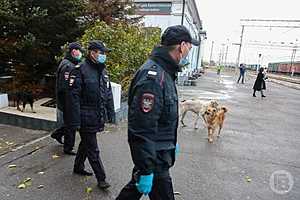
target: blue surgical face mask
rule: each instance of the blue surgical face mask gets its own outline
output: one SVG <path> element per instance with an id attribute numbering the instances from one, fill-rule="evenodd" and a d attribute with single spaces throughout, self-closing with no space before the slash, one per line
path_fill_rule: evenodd
<path id="1" fill-rule="evenodd" d="M 189 64 L 190 64 L 188 59 L 185 57 L 181 59 L 179 63 L 179 64 L 180 67 L 184 67 L 188 65 Z"/>
<path id="2" fill-rule="evenodd" d="M 187 57 L 189 53 L 187 55 L 181 58 L 178 65 L 182 68 L 188 65 L 189 64 L 190 64 L 188 59 L 187 58 Z"/>
<path id="3" fill-rule="evenodd" d="M 97 60 L 98 62 L 103 64 L 104 62 L 105 64 L 106 59 L 106 55 L 104 54 L 99 54 Z"/>

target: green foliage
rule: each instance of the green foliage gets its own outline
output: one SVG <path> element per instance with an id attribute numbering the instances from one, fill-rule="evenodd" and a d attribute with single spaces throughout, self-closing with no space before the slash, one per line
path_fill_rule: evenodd
<path id="1" fill-rule="evenodd" d="M 130 15 L 134 14 L 134 5 L 133 0 L 121 0 L 123 1 L 117 0 L 89 0 L 87 1 L 86 1 L 84 18 L 86 19 L 88 23 L 92 24 L 96 21 L 103 21 L 107 23 L 108 24 L 112 24 L 113 22 L 120 21 L 126 21 L 126 23 L 132 23 L 136 22 L 141 18 L 137 18 L 127 17 Z"/>
<path id="2" fill-rule="evenodd" d="M 113 81 L 121 83 L 126 90 L 133 75 L 137 68 L 141 66 L 155 45 L 159 42 L 160 30 L 156 28 L 142 28 L 141 26 L 135 25 L 139 18 L 127 18 L 134 10 L 134 5 L 132 0 L 44 0 L 0 0 L 0 67 L 4 69 L 12 68 L 15 73 L 14 81 L 10 86 L 14 89 L 33 88 L 33 85 L 39 84 L 46 74 L 54 75 L 63 51 L 67 43 L 75 41 L 83 36 L 84 30 L 88 27 L 81 41 L 86 45 L 89 40 L 96 39 L 104 41 L 113 51 L 109 54 L 107 64 Z"/>
<path id="3" fill-rule="evenodd" d="M 68 41 L 73 41 L 84 32 L 78 21 L 78 17 L 82 16 L 83 0 L 4 0 L 0 0 L 0 65 L 5 67 L 9 65 L 14 67 L 16 74 L 15 79 L 16 83 L 16 87 L 22 87 L 25 85 L 29 85 L 42 79 L 46 73 L 54 73 L 57 65 L 55 60 L 55 56 L 60 53 L 62 44 L 63 45 Z"/>
<path id="4" fill-rule="evenodd" d="M 109 53 L 107 63 L 108 70 L 111 78 L 114 82 L 121 83 L 123 91 L 127 91 L 131 79 L 138 68 L 145 62 L 154 46 L 159 43 L 160 35 L 160 28 L 145 28 L 135 25 L 131 25 L 121 22 L 115 23 L 111 25 L 108 25 L 104 22 L 97 22 L 94 26 L 87 30 L 85 32 L 81 40 L 84 46 L 87 47 L 89 40 L 99 40 L 104 42 L 108 48 L 112 48 L 112 52 Z"/>

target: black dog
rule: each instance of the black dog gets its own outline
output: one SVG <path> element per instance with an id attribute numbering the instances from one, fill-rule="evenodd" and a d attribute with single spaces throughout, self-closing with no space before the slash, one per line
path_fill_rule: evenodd
<path id="1" fill-rule="evenodd" d="M 30 104 L 32 113 L 37 113 L 33 110 L 33 106 L 34 100 L 33 94 L 34 93 L 25 91 L 21 91 L 16 93 L 17 110 L 18 110 L 22 112 L 26 111 L 25 110 L 25 107 L 28 102 Z M 19 106 L 22 101 L 23 106 L 22 111 Z"/>

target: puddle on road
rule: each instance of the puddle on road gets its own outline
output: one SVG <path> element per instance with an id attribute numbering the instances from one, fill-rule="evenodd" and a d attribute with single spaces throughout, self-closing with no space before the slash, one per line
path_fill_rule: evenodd
<path id="1" fill-rule="evenodd" d="M 221 75 L 222 78 L 231 78 L 232 76 L 225 75 Z"/>
<path id="2" fill-rule="evenodd" d="M 232 97 L 224 90 L 218 92 L 202 91 L 204 90 L 199 91 L 191 90 L 184 90 L 184 92 L 182 91 L 180 92 L 180 96 L 183 97 L 185 97 L 190 96 L 195 98 L 195 97 L 199 99 L 209 99 L 224 100 L 229 99 Z"/>
<path id="3" fill-rule="evenodd" d="M 217 82 L 218 82 L 224 86 L 226 88 L 222 90 L 217 90 L 213 92 L 204 90 L 199 90 L 185 89 L 181 91 L 180 92 L 180 97 L 185 97 L 185 99 L 189 97 L 194 98 L 202 99 L 206 100 L 210 99 L 223 100 L 231 99 L 232 97 L 230 94 L 230 93 L 235 91 L 236 87 L 237 89 L 236 83 L 233 79 L 232 81 L 232 76 L 222 75 L 221 74 L 221 78 L 217 80 L 213 80 Z"/>
<path id="4" fill-rule="evenodd" d="M 220 83 L 223 83 L 225 88 L 231 89 L 235 89 L 236 87 L 235 81 L 223 79 L 222 80 L 221 78 Z"/>

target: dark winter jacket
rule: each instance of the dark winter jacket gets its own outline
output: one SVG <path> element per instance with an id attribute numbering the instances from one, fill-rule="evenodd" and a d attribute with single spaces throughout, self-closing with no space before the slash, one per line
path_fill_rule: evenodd
<path id="1" fill-rule="evenodd" d="M 258 91 L 263 90 L 267 89 L 266 88 L 265 77 L 264 77 L 265 75 L 261 72 L 259 72 L 257 76 L 256 80 L 254 84 L 253 89 Z"/>
<path id="2" fill-rule="evenodd" d="M 79 66 L 71 71 L 69 81 L 69 87 L 67 97 L 68 102 L 66 106 L 67 108 L 67 118 L 66 122 L 69 127 L 76 129 L 80 128 L 81 131 L 86 132 L 94 133 L 103 131 L 106 118 L 109 122 L 113 122 L 115 118 L 112 90 L 111 91 L 111 86 L 104 64 L 97 64 L 90 60 L 91 59 L 87 59 Z"/>
<path id="3" fill-rule="evenodd" d="M 128 139 L 133 160 L 136 168 L 143 174 L 148 174 L 154 171 L 162 161 L 167 169 L 175 163 L 175 148 L 177 140 L 178 112 L 178 98 L 175 81 L 179 67 L 163 47 L 156 47 L 153 51 L 151 56 L 137 72 L 131 84 L 129 91 L 129 98 L 128 102 L 129 106 L 128 117 Z M 163 152 L 169 152 L 163 155 L 166 156 L 161 156 Z"/>

